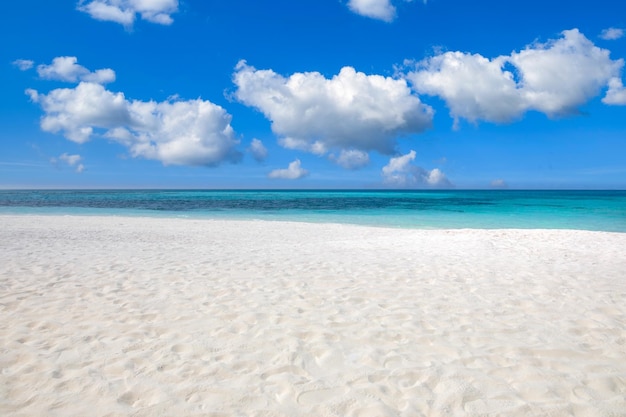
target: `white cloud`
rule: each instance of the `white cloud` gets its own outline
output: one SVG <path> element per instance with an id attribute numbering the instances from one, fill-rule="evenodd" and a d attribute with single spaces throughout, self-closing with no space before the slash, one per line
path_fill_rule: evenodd
<path id="1" fill-rule="evenodd" d="M 78 6 L 78 10 L 86 13 L 96 20 L 116 22 L 128 27 L 133 25 L 135 18 L 135 11 L 129 8 L 123 8 L 118 5 L 114 5 L 113 2 L 101 1 L 93 1 L 84 5 L 84 2 L 80 2 Z"/>
<path id="2" fill-rule="evenodd" d="M 544 44 L 536 43 L 510 55 L 489 59 L 477 54 L 470 54 L 459 52 L 447 52 L 419 62 L 414 71 L 406 74 L 417 92 L 441 97 L 450 109 L 451 116 L 457 120 L 463 118 L 471 122 L 482 120 L 493 122 L 507 122 L 519 118 L 528 110 L 535 110 L 552 117 L 575 114 L 580 106 L 599 94 L 611 79 L 619 75 L 623 66 L 623 60 L 610 60 L 609 51 L 597 47 L 576 29 L 562 32 L 562 37 Z"/>
<path id="3" fill-rule="evenodd" d="M 389 22 L 393 21 L 396 16 L 396 8 L 391 4 L 390 0 L 349 0 L 348 4 L 347 4 L 350 10 L 355 13 L 363 16 Z"/>
<path id="4" fill-rule="evenodd" d="M 111 69 L 101 69 L 91 73 L 87 68 L 77 64 L 77 58 L 72 56 L 55 57 L 50 65 L 39 65 L 36 70 L 41 78 L 69 82 L 76 82 L 83 81 L 103 84 L 115 81 L 115 72 Z"/>
<path id="5" fill-rule="evenodd" d="M 66 153 L 62 153 L 64 154 L 60 155 L 59 159 L 67 163 L 68 165 L 73 166 L 80 162 L 82 158 L 81 157 L 81 156 L 77 154 L 75 155 L 70 155 Z"/>
<path id="6" fill-rule="evenodd" d="M 490 60 L 478 54 L 467 54 L 460 52 L 447 52 L 418 63 L 418 71 L 407 74 L 409 79 L 419 93 L 439 96 L 445 100 L 450 110 L 451 114 L 455 119 L 462 117 L 472 122 L 479 120 L 486 120 L 494 122 L 506 122 L 519 115 L 524 109 L 523 101 L 517 90 L 513 76 L 510 72 L 502 70 L 506 59 L 502 57 Z"/>
<path id="7" fill-rule="evenodd" d="M 274 179 L 290 179 L 290 180 L 303 178 L 309 174 L 309 172 L 301 167 L 301 162 L 298 158 L 289 164 L 288 168 L 284 169 L 278 169 L 271 171 L 268 175 L 269 178 Z"/>
<path id="8" fill-rule="evenodd" d="M 609 82 L 609 88 L 605 96 L 602 100 L 602 102 L 608 105 L 626 105 L 626 89 L 623 84 L 620 78 L 614 77 Z"/>
<path id="9" fill-rule="evenodd" d="M 251 154 L 256 161 L 261 162 L 266 159 L 268 152 L 266 148 L 263 144 L 259 139 L 254 138 L 251 143 L 248 149 Z"/>
<path id="10" fill-rule="evenodd" d="M 368 153 L 361 151 L 353 149 L 346 150 L 342 150 L 337 158 L 333 154 L 330 159 L 335 161 L 338 164 L 344 168 L 354 170 L 366 166 L 370 161 Z"/>
<path id="11" fill-rule="evenodd" d="M 622 38 L 624 35 L 624 29 L 610 27 L 612 28 L 605 29 L 601 32 L 600 37 L 601 38 L 605 40 L 616 40 Z"/>
<path id="12" fill-rule="evenodd" d="M 511 54 L 511 61 L 519 70 L 522 78 L 520 91 L 529 108 L 540 111 L 550 116 L 576 113 L 578 107 L 597 95 L 610 79 L 620 73 L 624 60 L 610 60 L 610 51 L 597 47 L 581 33 L 576 29 L 562 32 L 563 38 L 543 44 L 533 45 L 520 52 Z"/>
<path id="13" fill-rule="evenodd" d="M 81 82 L 77 87 L 71 88 L 56 89 L 45 95 L 33 90 L 26 90 L 32 100 L 40 105 L 45 113 L 40 122 L 42 130 L 54 133 L 61 133 L 68 139 L 78 143 L 84 143 L 97 134 L 120 143 L 127 147 L 133 157 L 141 157 L 160 161 L 166 165 L 186 165 L 209 166 L 216 165 L 224 161 L 236 162 L 241 155 L 233 149 L 239 143 L 230 124 L 231 117 L 222 107 L 200 99 L 184 101 L 145 102 L 136 100 L 130 101 L 126 99 L 123 93 L 107 91 L 101 84 Z"/>
<path id="14" fill-rule="evenodd" d="M 299 150 L 309 152 L 317 155 L 322 156 L 327 153 L 328 150 L 324 142 L 317 140 L 311 143 L 305 139 L 298 139 L 291 137 L 283 137 L 278 139 L 278 143 L 282 146 L 288 149 Z"/>
<path id="15" fill-rule="evenodd" d="M 348 8 L 353 12 L 362 16 L 387 22 L 392 22 L 396 17 L 396 7 L 392 4 L 391 0 L 349 0 L 347 4 Z M 410 2 L 414 0 L 403 0 L 406 2 Z M 423 0 L 424 4 L 426 4 L 428 0 Z"/>
<path id="16" fill-rule="evenodd" d="M 56 164 L 60 161 L 66 164 L 71 167 L 75 167 L 75 171 L 78 173 L 82 173 L 85 169 L 84 165 L 80 162 L 82 161 L 82 157 L 78 154 L 72 155 L 66 154 L 68 153 L 64 153 L 57 158 L 51 158 L 50 163 Z"/>
<path id="17" fill-rule="evenodd" d="M 238 100 L 261 111 L 272 122 L 272 129 L 279 137 L 279 143 L 284 147 L 312 152 L 321 155 L 332 149 L 354 149 L 362 151 L 375 150 L 386 155 L 394 152 L 397 138 L 402 135 L 421 132 L 431 126 L 433 112 L 431 108 L 421 103 L 418 97 L 412 94 L 405 80 L 361 73 L 350 67 L 343 67 L 339 74 L 328 79 L 318 72 L 296 73 L 286 78 L 270 70 L 258 70 L 242 61 L 237 65 L 233 80 L 238 88 L 235 94 Z"/>
<path id="18" fill-rule="evenodd" d="M 128 27 L 132 26 L 138 13 L 141 18 L 150 22 L 165 25 L 170 25 L 173 21 L 171 14 L 178 12 L 178 0 L 90 0 L 92 1 L 81 0 L 78 4 L 78 10 L 86 13 L 96 20 L 111 21 L 121 24 Z"/>
<path id="19" fill-rule="evenodd" d="M 32 60 L 18 59 L 14 61 L 11 63 L 22 71 L 26 71 L 30 69 L 34 66 L 34 62 Z"/>
<path id="20" fill-rule="evenodd" d="M 451 186 L 451 184 L 443 172 L 437 168 L 430 171 L 424 171 L 425 173 L 423 177 L 425 181 L 429 186 L 440 187 L 447 187 Z"/>
<path id="21" fill-rule="evenodd" d="M 409 153 L 398 157 L 392 157 L 389 162 L 382 170 L 383 176 L 390 178 L 396 173 L 406 172 L 410 164 L 416 157 L 416 153 L 413 149 Z"/>
<path id="22" fill-rule="evenodd" d="M 387 165 L 382 168 L 383 181 L 390 186 L 401 187 L 433 187 L 438 188 L 451 187 L 452 185 L 443 172 L 436 168 L 429 171 L 411 163 L 415 160 L 416 152 L 412 150 L 407 154 L 396 157 L 392 157 Z"/>

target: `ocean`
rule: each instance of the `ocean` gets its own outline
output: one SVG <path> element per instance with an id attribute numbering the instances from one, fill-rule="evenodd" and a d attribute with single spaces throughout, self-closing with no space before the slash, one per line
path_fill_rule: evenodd
<path id="1" fill-rule="evenodd" d="M 110 215 L 226 219 L 276 220 L 354 224 L 384 227 L 442 229 L 475 228 L 481 229 L 522 228 L 569 229 L 626 232 L 626 191 L 518 190 L 433 190 L 423 191 L 357 190 L 75 190 L 21 190 L 17 191 L 0 191 L 0 214 Z"/>

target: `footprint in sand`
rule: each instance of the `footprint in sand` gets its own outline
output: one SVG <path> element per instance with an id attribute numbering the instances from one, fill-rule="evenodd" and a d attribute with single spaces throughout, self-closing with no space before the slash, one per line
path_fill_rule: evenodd
<path id="1" fill-rule="evenodd" d="M 332 388 L 327 388 L 311 390 L 302 392 L 298 395 L 297 400 L 298 404 L 303 405 L 313 405 L 322 403 L 328 401 L 333 398 L 344 395 L 347 392 L 345 388 L 339 387 Z"/>
<path id="2" fill-rule="evenodd" d="M 187 353 L 191 351 L 192 350 L 190 346 L 186 345 L 178 344 L 176 344 L 171 347 L 171 351 L 175 353 L 181 354 L 182 353 Z"/>
<path id="3" fill-rule="evenodd" d="M 310 375 L 303 369 L 293 365 L 287 365 L 282 367 L 274 368 L 262 373 L 260 376 L 263 380 L 268 380 L 274 378 L 280 379 L 286 376 L 289 377 L 289 376 L 298 377 L 302 380 Z"/>

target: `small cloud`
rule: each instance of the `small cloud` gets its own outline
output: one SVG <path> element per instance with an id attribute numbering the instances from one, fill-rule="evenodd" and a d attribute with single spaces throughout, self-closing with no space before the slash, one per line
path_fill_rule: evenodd
<path id="1" fill-rule="evenodd" d="M 269 178 L 274 179 L 290 179 L 290 180 L 303 178 L 309 174 L 309 172 L 301 167 L 301 160 L 297 159 L 290 163 L 287 169 L 279 169 L 271 171 L 268 175 Z"/>
<path id="2" fill-rule="evenodd" d="M 39 94 L 36 90 L 29 88 L 25 90 L 25 94 L 29 96 L 31 101 L 35 103 L 38 103 L 39 101 Z"/>
<path id="3" fill-rule="evenodd" d="M 317 140 L 313 142 L 309 142 L 303 139 L 298 139 L 291 137 L 282 137 L 278 139 L 278 144 L 287 149 L 303 151 L 312 153 L 319 156 L 323 156 L 328 150 L 325 144 L 321 141 Z"/>
<path id="4" fill-rule="evenodd" d="M 354 13 L 366 17 L 390 23 L 397 17 L 397 9 L 391 2 L 397 3 L 401 0 L 349 0 L 347 4 L 348 8 Z M 414 0 L 404 0 L 404 2 L 410 3 Z M 423 0 L 423 4 L 427 4 L 427 0 Z"/>
<path id="5" fill-rule="evenodd" d="M 349 0 L 347 5 L 350 10 L 355 13 L 363 16 L 387 22 L 390 22 L 394 20 L 396 16 L 396 8 L 391 4 L 390 0 Z"/>
<path id="6" fill-rule="evenodd" d="M 342 150 L 337 158 L 333 154 L 329 158 L 337 163 L 337 164 L 346 169 L 353 170 L 361 168 L 367 165 L 370 161 L 368 153 L 360 150 L 351 149 L 349 150 Z"/>
<path id="7" fill-rule="evenodd" d="M 76 63 L 78 58 L 71 56 L 62 56 L 53 59 L 52 64 L 48 65 L 41 64 L 37 68 L 37 72 L 42 79 L 46 79 L 69 82 L 91 82 L 101 84 L 109 83 L 115 81 L 115 72 L 111 69 L 102 69 L 91 72 L 86 68 Z"/>
<path id="8" fill-rule="evenodd" d="M 626 105 L 626 89 L 623 84 L 620 78 L 615 77 L 610 80 L 608 84 L 609 88 L 605 96 L 602 100 L 603 103 L 609 105 Z"/>
<path id="9" fill-rule="evenodd" d="M 446 176 L 442 171 L 437 168 L 430 171 L 424 170 L 423 178 L 424 178 L 426 183 L 430 186 L 437 187 L 448 187 L 452 185 L 449 181 Z"/>
<path id="10" fill-rule="evenodd" d="M 265 160 L 268 154 L 267 148 L 263 144 L 259 139 L 254 138 L 249 146 L 248 150 L 252 155 L 257 162 L 261 162 Z"/>
<path id="11" fill-rule="evenodd" d="M 178 12 L 178 0 L 94 0 L 90 1 L 84 0 L 80 0 L 77 7 L 79 11 L 89 14 L 93 19 L 104 21 L 110 21 L 121 24 L 127 27 L 132 27 L 137 14 L 144 20 L 154 23 L 164 25 L 169 25 L 173 23 L 172 14 Z"/>
<path id="12" fill-rule="evenodd" d="M 416 152 L 412 150 L 407 154 L 391 158 L 388 164 L 382 168 L 383 181 L 388 185 L 396 187 L 422 187 L 445 188 L 452 187 L 452 183 L 447 178 L 445 174 L 440 170 L 436 168 L 430 171 L 411 163 L 415 160 Z"/>
<path id="13" fill-rule="evenodd" d="M 26 71 L 30 69 L 34 66 L 34 61 L 30 60 L 20 59 L 15 60 L 11 63 L 22 71 Z"/>
<path id="14" fill-rule="evenodd" d="M 64 153 L 57 158 L 54 157 L 50 159 L 51 163 L 58 166 L 59 163 L 63 163 L 71 167 L 74 167 L 77 173 L 82 173 L 85 168 L 81 162 L 82 158 L 79 154 L 72 155 Z"/>
<path id="15" fill-rule="evenodd" d="M 624 35 L 624 29 L 610 27 L 612 28 L 605 29 L 601 32 L 600 37 L 601 38 L 605 40 L 616 40 L 622 38 Z"/>
<path id="16" fill-rule="evenodd" d="M 508 188 L 508 186 L 506 182 L 502 179 L 496 179 L 490 182 L 491 189 L 492 188 L 497 188 L 501 189 Z"/>
<path id="17" fill-rule="evenodd" d="M 77 154 L 75 155 L 70 155 L 66 153 L 64 153 L 58 157 L 60 160 L 66 162 L 68 165 L 73 166 L 77 164 L 77 163 L 81 161 L 81 156 Z"/>

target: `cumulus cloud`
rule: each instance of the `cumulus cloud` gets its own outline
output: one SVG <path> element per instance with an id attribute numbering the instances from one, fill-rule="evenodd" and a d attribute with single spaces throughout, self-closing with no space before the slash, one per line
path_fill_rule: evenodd
<path id="1" fill-rule="evenodd" d="M 248 149 L 251 154 L 256 161 L 261 162 L 265 160 L 267 156 L 268 152 L 266 148 L 263 144 L 259 139 L 254 138 L 251 143 Z"/>
<path id="2" fill-rule="evenodd" d="M 78 10 L 86 13 L 96 20 L 116 22 L 128 27 L 132 26 L 135 20 L 138 14 L 142 19 L 156 24 L 169 25 L 173 23 L 172 14 L 178 12 L 178 0 L 81 0 L 78 4 Z"/>
<path id="3" fill-rule="evenodd" d="M 474 123 L 480 120 L 494 122 L 508 122 L 521 117 L 528 110 L 540 111 L 550 117 L 566 116 L 577 113 L 579 107 L 600 93 L 610 80 L 620 75 L 624 60 L 611 60 L 609 51 L 596 46 L 576 29 L 563 31 L 561 38 L 544 43 L 535 43 L 518 52 L 490 59 L 478 54 L 471 54 L 460 52 L 447 52 L 421 61 L 406 75 L 417 92 L 441 97 L 446 103 L 453 118 L 458 122 L 460 117 Z"/>
<path id="4" fill-rule="evenodd" d="M 396 8 L 391 4 L 390 0 L 349 0 L 348 4 L 347 4 L 350 10 L 355 13 L 363 16 L 388 22 L 393 21 L 396 16 Z"/>
<path id="5" fill-rule="evenodd" d="M 624 29 L 610 27 L 612 28 L 605 29 L 601 32 L 600 37 L 601 38 L 605 40 L 616 40 L 622 38 L 624 35 Z"/>
<path id="6" fill-rule="evenodd" d="M 452 185 L 443 172 L 436 168 L 430 171 L 413 164 L 417 153 L 412 149 L 409 153 L 396 157 L 392 157 L 387 165 L 382 168 L 383 181 L 390 186 L 401 187 L 432 187 L 436 188 L 451 187 Z"/>
<path id="7" fill-rule="evenodd" d="M 354 170 L 363 167 L 367 165 L 370 161 L 368 153 L 361 151 L 353 149 L 349 149 L 347 150 L 341 150 L 339 156 L 331 155 L 330 159 L 334 161 L 339 165 L 346 169 Z"/>
<path id="8" fill-rule="evenodd" d="M 430 127 L 432 123 L 433 109 L 420 102 L 419 98 L 412 94 L 405 80 L 375 75 L 367 75 L 350 67 L 343 67 L 339 74 L 328 79 L 318 72 L 295 73 L 286 78 L 270 70 L 258 70 L 242 61 L 237 65 L 233 80 L 237 88 L 235 95 L 238 100 L 261 111 L 272 122 L 272 129 L 279 137 L 279 143 L 286 148 L 302 150 L 322 155 L 332 149 L 353 149 L 366 152 L 372 150 L 385 154 L 394 153 L 397 138 L 402 135 L 421 132 Z"/>
<path id="9" fill-rule="evenodd" d="M 47 94 L 41 94 L 31 89 L 26 91 L 33 101 L 39 104 L 45 113 L 40 122 L 42 130 L 53 133 L 61 133 L 68 139 L 77 143 L 83 143 L 95 136 L 102 136 L 120 143 L 128 148 L 132 156 L 161 161 L 164 165 L 181 165 L 214 166 L 224 161 L 237 162 L 241 155 L 233 148 L 239 143 L 230 124 L 232 118 L 222 107 L 200 99 L 184 101 L 180 100 L 170 100 L 162 102 L 130 100 L 126 99 L 123 93 L 109 91 L 100 84 L 88 82 L 82 82 L 74 88 L 55 89 Z"/>
<path id="10" fill-rule="evenodd" d="M 362 16 L 387 22 L 392 22 L 396 17 L 397 12 L 396 7 L 392 4 L 391 0 L 349 0 L 347 4 L 348 8 L 353 12 Z M 406 2 L 410 2 L 414 0 L 403 0 Z M 424 4 L 426 4 L 428 0 L 423 0 Z"/>
<path id="11" fill-rule="evenodd" d="M 523 110 L 522 98 L 519 96 L 513 76 L 509 71 L 503 71 L 504 61 L 503 57 L 490 60 L 478 54 L 467 54 L 460 52 L 448 52 L 428 59 L 419 63 L 417 71 L 409 73 L 408 77 L 417 91 L 423 94 L 439 96 L 445 100 L 450 110 L 451 114 L 455 119 L 462 117 L 474 122 L 480 119 L 497 122 L 505 122 L 519 115 Z"/>
<path id="12" fill-rule="evenodd" d="M 50 65 L 46 65 L 42 64 L 37 67 L 37 71 L 40 77 L 45 79 L 69 82 L 76 82 L 83 81 L 103 84 L 115 81 L 115 72 L 111 69 L 102 69 L 92 72 L 77 63 L 77 58 L 72 56 L 55 57 Z"/>
<path id="13" fill-rule="evenodd" d="M 602 100 L 602 102 L 608 105 L 626 105 L 626 89 L 623 84 L 620 78 L 614 77 L 609 82 L 609 88 L 605 96 Z"/>
<path id="14" fill-rule="evenodd" d="M 71 155 L 64 153 L 57 158 L 51 158 L 50 162 L 56 165 L 60 162 L 64 163 L 71 167 L 74 167 L 77 173 L 82 173 L 85 169 L 84 165 L 80 162 L 82 161 L 82 157 L 77 154 Z"/>
<path id="15" fill-rule="evenodd" d="M 303 178 L 309 174 L 309 172 L 301 167 L 301 162 L 298 158 L 289 164 L 288 168 L 284 169 L 278 169 L 271 171 L 268 175 L 269 178 L 274 179 L 290 179 L 290 180 Z"/>
<path id="16" fill-rule="evenodd" d="M 606 86 L 610 79 L 620 73 L 623 66 L 623 60 L 610 60 L 610 51 L 597 47 L 581 33 L 576 29 L 562 32 L 563 38 L 543 44 L 533 45 L 520 52 L 511 54 L 511 62 L 519 70 L 522 79 L 520 91 L 529 108 L 537 110 L 549 115 L 559 115 L 576 113 L 578 107 L 599 93 L 602 87 Z"/>
<path id="17" fill-rule="evenodd" d="M 18 59 L 14 61 L 11 63 L 22 71 L 26 71 L 30 69 L 34 66 L 34 62 L 31 60 L 22 59 Z"/>

